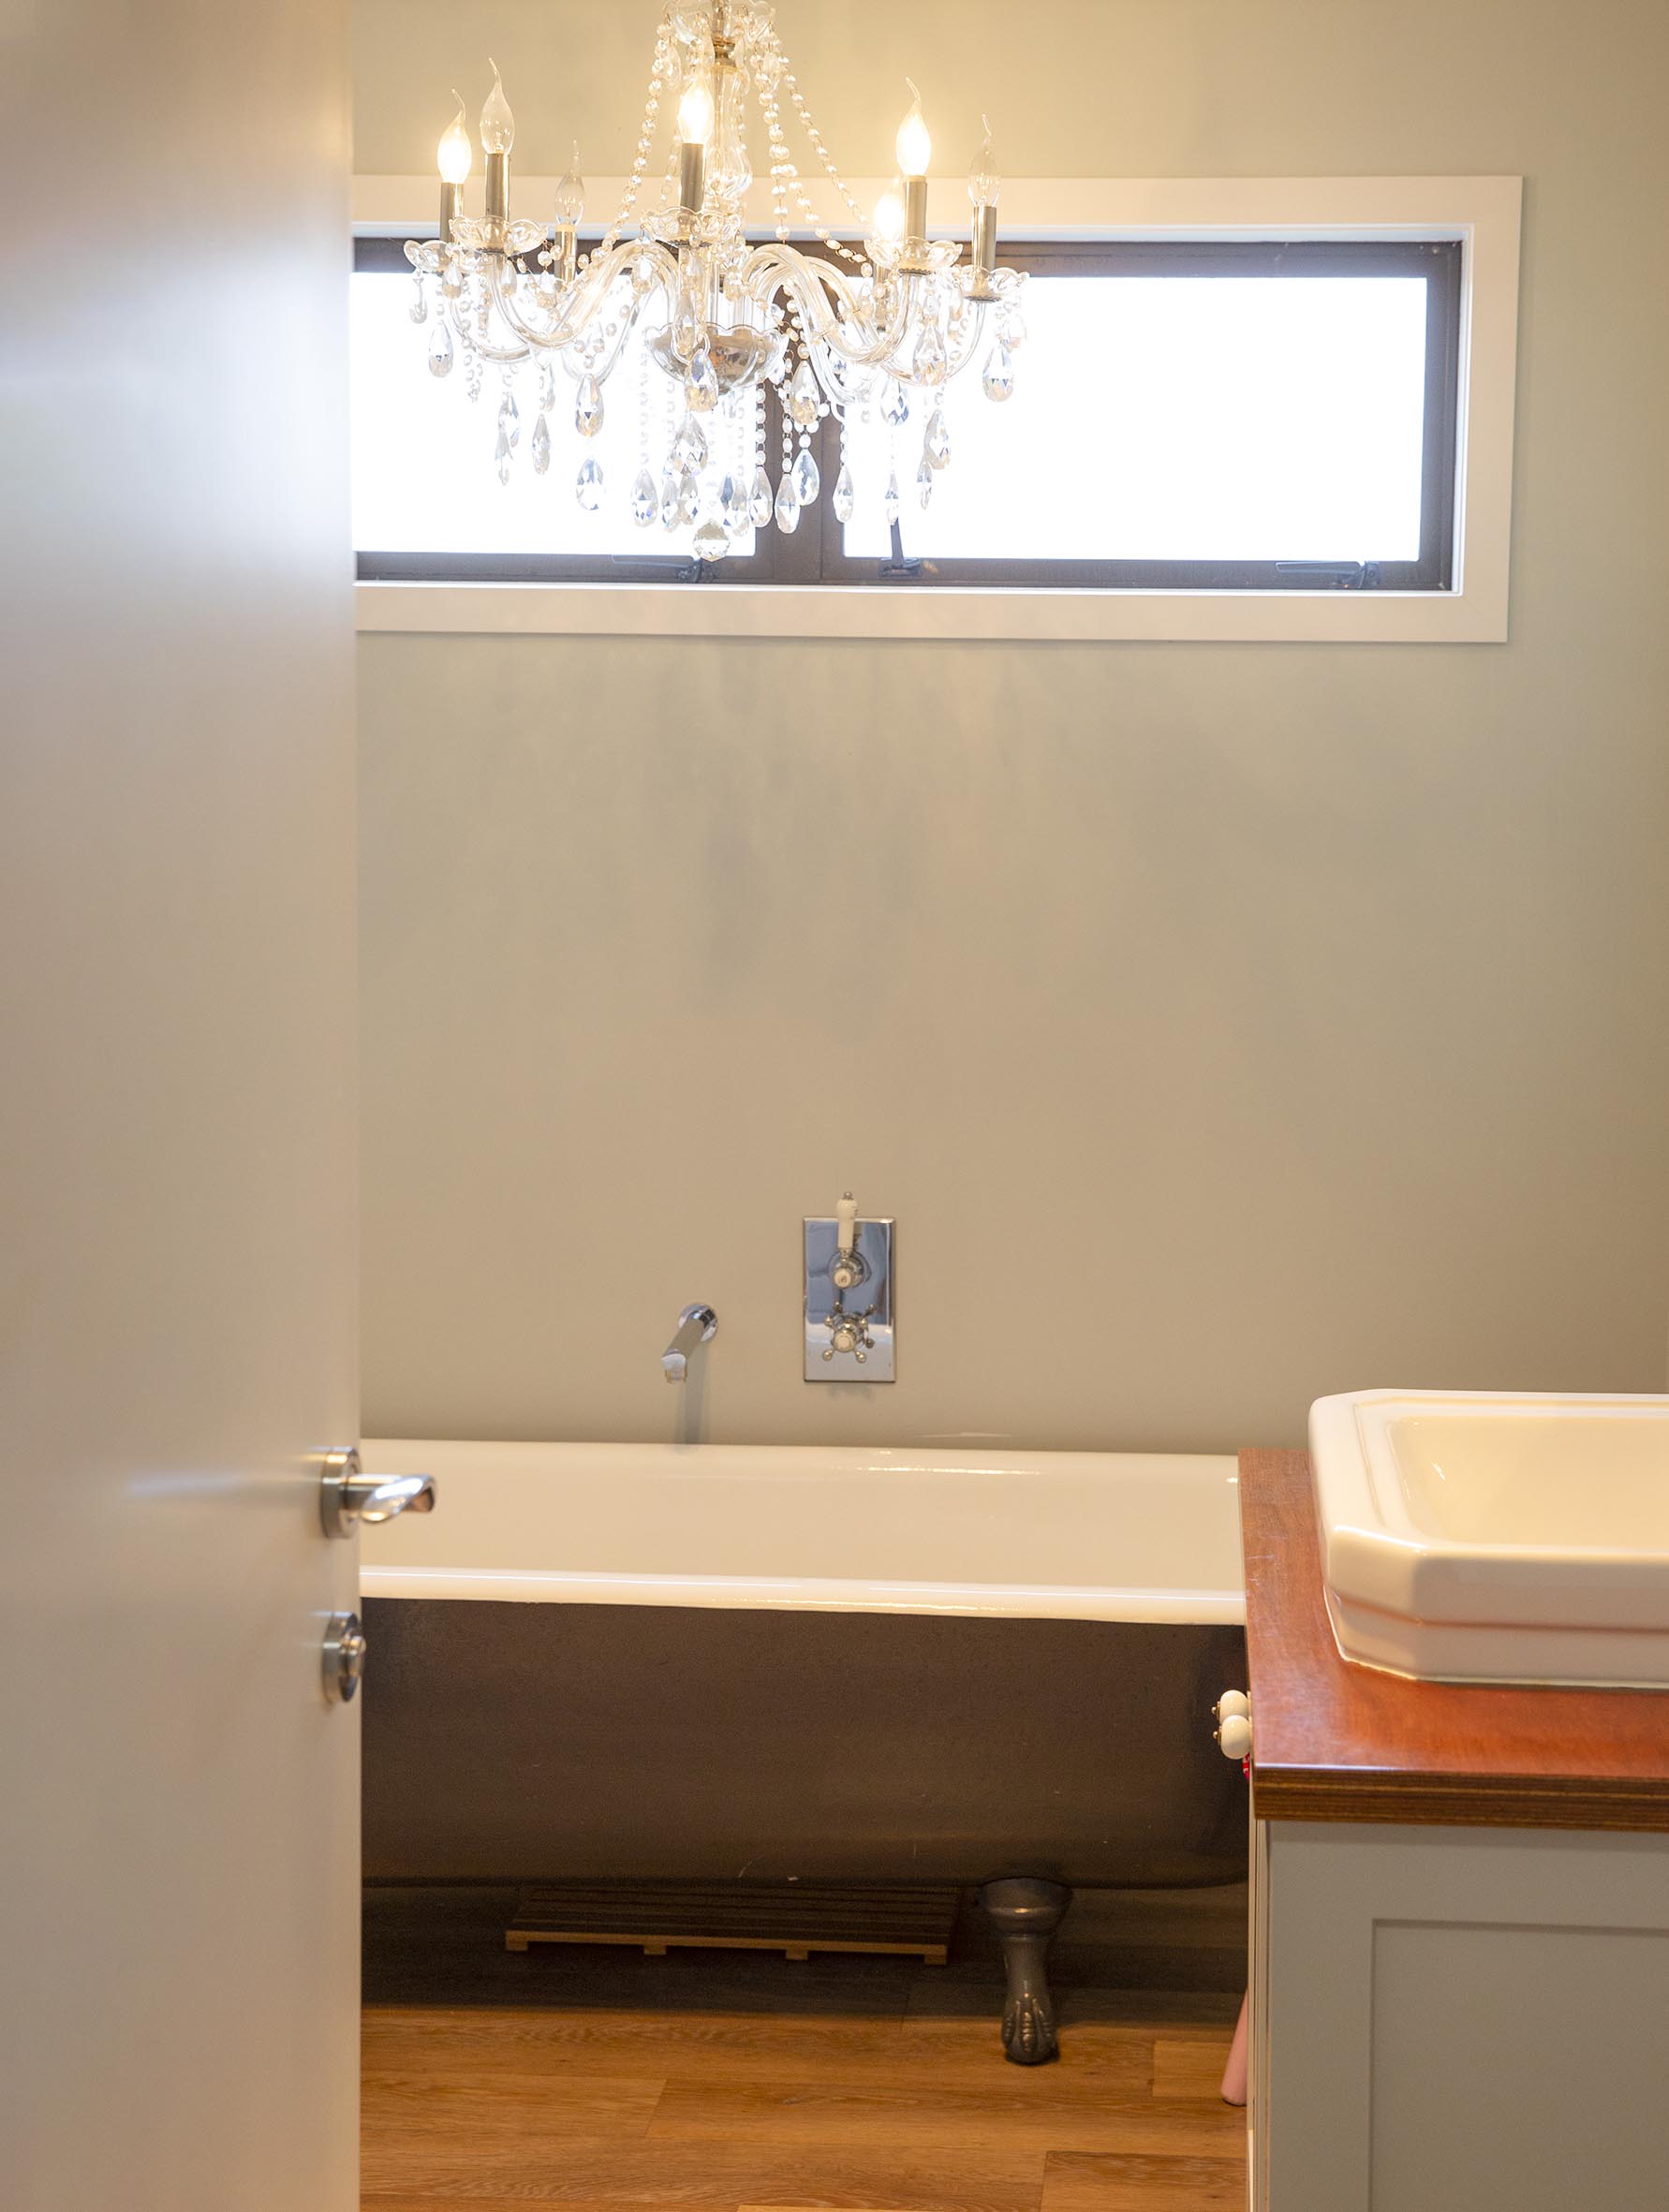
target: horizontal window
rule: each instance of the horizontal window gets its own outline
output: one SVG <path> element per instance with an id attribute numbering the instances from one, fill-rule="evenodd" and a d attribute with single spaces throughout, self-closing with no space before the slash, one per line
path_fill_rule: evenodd
<path id="1" fill-rule="evenodd" d="M 820 426 L 813 449 L 825 491 L 794 534 L 742 529 L 729 557 L 705 568 L 692 555 L 693 523 L 660 507 L 661 463 L 683 413 L 680 389 L 646 360 L 634 332 L 601 391 L 602 422 L 584 437 L 574 423 L 577 382 L 556 361 L 538 454 L 539 391 L 523 372 L 504 483 L 495 464 L 502 391 L 491 368 L 475 403 L 423 365 L 437 317 L 413 330 L 413 284 L 398 242 L 365 240 L 356 249 L 352 347 L 355 535 L 364 580 L 884 583 L 1226 590 L 1336 587 L 1444 592 L 1453 584 L 1461 248 L 1455 242 L 1124 243 L 1003 248 L 1004 263 L 1026 271 L 1026 344 L 1012 355 L 1012 391 L 994 402 L 976 366 L 947 390 L 943 411 L 951 459 L 918 486 L 925 426 L 917 396 L 905 421 L 888 421 L 878 404 Z M 747 486 L 758 465 L 752 400 L 707 418 L 706 480 Z M 772 476 L 781 464 L 781 425 L 773 393 L 764 443 Z M 855 495 L 843 524 L 829 494 L 845 459 Z M 576 479 L 588 463 L 602 476 L 601 497 L 583 505 Z M 657 495 L 650 514 L 640 480 L 645 461 Z"/>

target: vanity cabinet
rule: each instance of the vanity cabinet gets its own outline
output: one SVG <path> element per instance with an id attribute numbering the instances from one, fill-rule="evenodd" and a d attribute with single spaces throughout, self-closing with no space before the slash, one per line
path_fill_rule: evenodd
<path id="1" fill-rule="evenodd" d="M 1659 2212 L 1669 2205 L 1669 1694 L 1415 1684 L 1345 1664 L 1327 1624 L 1307 1455 L 1268 1452 L 1242 1455 L 1241 1486 L 1252 1709 L 1252 2029 L 1249 2119 L 1252 2212 Z"/>

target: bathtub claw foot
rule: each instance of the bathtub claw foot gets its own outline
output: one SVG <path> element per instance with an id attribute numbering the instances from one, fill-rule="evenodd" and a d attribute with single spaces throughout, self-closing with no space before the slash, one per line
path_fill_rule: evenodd
<path id="1" fill-rule="evenodd" d="M 1006 2057 L 1012 2063 L 1030 2066 L 1048 2062 L 1058 2057 L 1058 2042 L 1052 2005 L 1047 1992 L 1026 1991 L 1018 1995 L 1011 1994 L 1006 2002 L 1001 2032 Z"/>
<path id="2" fill-rule="evenodd" d="M 1017 1878 L 988 1882 L 980 1892 L 980 1901 L 999 1939 L 1008 1981 L 1001 2036 L 1007 2059 L 1018 2065 L 1048 2063 L 1059 2055 L 1055 2013 L 1046 1975 L 1048 1946 L 1071 1900 L 1071 1891 L 1063 1884 L 1038 1879 Z"/>

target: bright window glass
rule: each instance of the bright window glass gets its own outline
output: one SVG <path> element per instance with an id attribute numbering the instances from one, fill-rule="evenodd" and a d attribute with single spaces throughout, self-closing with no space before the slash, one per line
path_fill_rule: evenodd
<path id="1" fill-rule="evenodd" d="M 901 533 L 906 555 L 995 561 L 1415 561 L 1420 550 L 1427 287 L 1421 279 L 1391 276 L 1099 276 L 1034 274 L 1026 287 L 1027 342 L 1014 355 L 1014 394 L 999 404 L 984 397 L 977 362 L 950 388 L 944 406 L 953 450 L 923 513 L 916 488 L 923 425 L 914 401 L 910 421 L 891 431 L 876 410 L 851 426 L 849 450 L 858 505 L 844 535 L 849 557 L 884 559 L 891 548 L 882 498 L 894 466 L 902 494 Z"/>
<path id="2" fill-rule="evenodd" d="M 633 337 L 603 388 L 604 420 L 597 435 L 583 438 L 574 425 L 575 381 L 558 363 L 550 466 L 541 477 L 531 466 L 531 443 L 537 417 L 536 373 L 524 365 L 516 380 L 520 429 L 508 485 L 499 482 L 495 464 L 501 374 L 489 366 L 479 400 L 467 400 L 461 348 L 447 376 L 431 374 L 426 350 L 437 310 L 431 286 L 430 320 L 414 328 L 409 316 L 415 288 L 408 274 L 360 270 L 351 278 L 351 419 L 354 543 L 360 550 L 404 553 L 657 557 L 690 556 L 693 528 L 639 527 L 631 515 L 630 489 L 641 466 L 639 412 L 644 383 L 641 347 Z M 677 390 L 657 370 L 650 378 L 651 448 L 657 460 L 665 452 Z M 576 473 L 588 458 L 603 469 L 604 495 L 597 511 L 582 509 L 575 494 Z M 711 435 L 731 437 L 744 485 L 754 470 L 751 420 L 742 419 Z M 737 539 L 737 554 L 751 553 L 753 532 Z"/>

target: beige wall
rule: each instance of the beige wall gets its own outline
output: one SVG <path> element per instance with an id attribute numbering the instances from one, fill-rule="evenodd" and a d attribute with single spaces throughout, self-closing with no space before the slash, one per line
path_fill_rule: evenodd
<path id="1" fill-rule="evenodd" d="M 1204 1447 L 1298 1438 L 1313 1394 L 1377 1382 L 1661 1389 L 1669 1293 L 1669 1175 L 1663 1134 L 1669 942 L 1664 361 L 1669 356 L 1669 166 L 1659 112 L 1669 19 L 1657 4 L 1421 0 L 1393 12 L 1343 0 L 1040 7 L 1020 50 L 1011 8 L 784 5 L 779 20 L 850 167 L 879 169 L 900 72 L 922 76 L 939 123 L 989 103 L 1011 170 L 1062 174 L 1522 170 L 1528 178 L 1513 634 L 1508 647 L 813 645 L 368 637 L 361 641 L 364 861 L 366 1427 L 370 1432 L 653 1438 L 695 1416 L 712 1436 Z M 489 45 L 508 73 L 530 166 L 549 170 L 596 106 L 620 116 L 613 140 L 585 131 L 589 164 L 618 169 L 653 7 L 481 6 L 359 0 L 359 168 L 424 168 L 447 96 Z M 807 1388 L 799 1380 L 797 1222 L 847 1187 L 900 1219 L 900 1381 L 891 1389 Z M 723 1316 L 703 1393 L 681 1400 L 661 1383 L 657 1357 L 679 1305 L 701 1294 Z"/>

